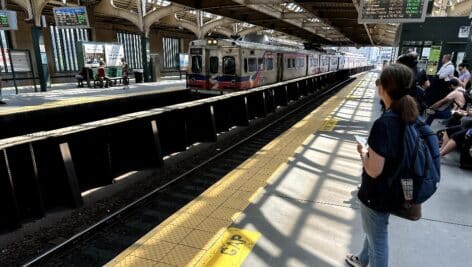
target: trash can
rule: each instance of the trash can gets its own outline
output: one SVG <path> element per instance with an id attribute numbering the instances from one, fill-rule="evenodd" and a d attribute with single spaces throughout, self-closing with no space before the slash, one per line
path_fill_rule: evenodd
<path id="1" fill-rule="evenodd" d="M 134 70 L 135 83 L 142 83 L 143 81 L 143 72 L 138 70 L 136 70 L 135 72 Z"/>

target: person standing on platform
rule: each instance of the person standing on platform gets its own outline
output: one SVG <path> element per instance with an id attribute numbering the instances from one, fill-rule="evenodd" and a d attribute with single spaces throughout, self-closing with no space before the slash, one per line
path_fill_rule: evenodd
<path id="1" fill-rule="evenodd" d="M 346 256 L 346 261 L 350 266 L 361 267 L 367 266 L 376 267 L 388 267 L 388 224 L 390 214 L 400 209 L 401 204 L 396 201 L 395 194 L 389 185 L 389 178 L 395 175 L 397 169 L 401 167 L 403 137 L 405 125 L 416 122 L 419 114 L 415 100 L 409 94 L 410 87 L 413 80 L 413 74 L 407 66 L 400 64 L 393 64 L 384 68 L 380 76 L 380 83 L 379 94 L 386 107 L 386 112 L 378 119 L 374 123 L 371 129 L 367 144 L 358 144 L 358 150 L 363 165 L 362 182 L 358 195 L 361 205 L 360 210 L 363 229 L 365 233 L 365 237 L 362 250 L 359 254 L 355 255 L 350 254 Z"/>
<path id="2" fill-rule="evenodd" d="M 3 101 L 2 92 L 2 81 L 1 72 L 3 71 L 3 67 L 1 65 L 0 68 L 0 104 L 5 104 L 7 103 Z"/>
<path id="3" fill-rule="evenodd" d="M 124 88 L 122 89 L 128 89 L 129 87 L 129 67 L 126 61 L 125 62 L 125 58 L 123 58 L 121 59 L 122 75 L 123 82 Z"/>
<path id="4" fill-rule="evenodd" d="M 455 69 L 453 64 L 451 61 L 451 55 L 449 54 L 445 54 L 442 59 L 442 62 L 443 64 L 440 69 L 437 73 L 439 79 L 444 81 L 446 82 L 450 81 L 450 79 L 454 77 L 454 71 Z"/>
<path id="5" fill-rule="evenodd" d="M 420 113 L 421 114 L 423 113 L 427 106 L 425 99 L 425 90 L 430 87 L 430 83 L 427 77 L 426 71 L 418 66 L 418 55 L 415 51 L 401 56 L 397 59 L 397 63 L 400 63 L 409 67 L 413 71 L 414 77 L 414 81 L 410 89 L 410 94 L 417 102 Z"/>

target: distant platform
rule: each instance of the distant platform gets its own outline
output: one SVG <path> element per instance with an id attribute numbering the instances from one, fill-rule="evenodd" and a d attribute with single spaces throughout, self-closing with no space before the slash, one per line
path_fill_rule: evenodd
<path id="1" fill-rule="evenodd" d="M 154 94 L 157 92 L 166 92 L 178 90 L 184 90 L 186 87 L 185 79 L 177 79 L 173 80 L 168 79 L 157 82 L 147 83 L 131 84 L 126 90 L 122 84 L 107 88 L 78 88 L 76 83 L 63 84 L 55 85 L 46 92 L 34 92 L 31 86 L 19 88 L 20 94 L 15 94 L 15 89 L 10 87 L 2 89 L 3 100 L 7 105 L 0 105 L 0 116 L 11 114 L 65 106 L 88 103 L 113 99 L 118 98 L 123 98 L 137 95 Z"/>

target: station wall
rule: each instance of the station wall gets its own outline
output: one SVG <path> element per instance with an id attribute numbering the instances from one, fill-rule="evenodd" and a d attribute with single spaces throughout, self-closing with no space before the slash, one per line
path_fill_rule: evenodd
<path id="1" fill-rule="evenodd" d="M 37 78 L 37 73 L 32 41 L 32 24 L 25 22 L 26 16 L 24 12 L 18 10 L 17 14 L 18 18 L 18 31 L 9 31 L 8 35 L 10 40 L 9 44 L 11 49 L 26 49 L 30 51 L 32 59 L 33 68 Z M 136 27 L 124 21 L 122 25 L 99 22 L 96 22 L 90 33 L 90 40 L 104 42 L 117 42 L 117 33 L 122 32 L 139 33 Z M 186 53 L 190 42 L 196 38 L 195 35 L 176 31 L 153 28 L 149 35 L 150 49 L 151 53 L 158 53 L 161 55 L 163 51 L 163 46 L 162 37 L 168 37 L 179 38 L 181 46 L 180 48 L 182 53 Z M 49 28 L 45 27 L 43 30 L 45 44 L 48 60 L 49 71 L 52 83 L 71 82 L 75 81 L 74 77 L 76 73 L 66 72 L 67 73 L 56 72 L 55 68 L 51 34 Z M 32 84 L 32 75 L 27 73 L 16 73 L 17 85 L 28 85 Z M 12 77 L 12 73 L 2 73 L 2 78 L 4 82 L 3 86 L 9 86 L 13 85 Z M 49 22 L 53 18 L 48 18 Z"/>
<path id="2" fill-rule="evenodd" d="M 453 62 L 456 63 L 458 54 L 466 51 L 468 41 L 468 37 L 462 38 L 459 37 L 459 31 L 462 26 L 470 26 L 470 21 L 468 17 L 427 17 L 424 23 L 406 23 L 401 26 L 399 42 L 398 44 L 400 53 L 401 53 L 409 49 L 414 49 L 416 48 L 420 55 L 423 48 L 433 45 L 442 45 L 441 56 L 445 54 L 454 54 Z"/>

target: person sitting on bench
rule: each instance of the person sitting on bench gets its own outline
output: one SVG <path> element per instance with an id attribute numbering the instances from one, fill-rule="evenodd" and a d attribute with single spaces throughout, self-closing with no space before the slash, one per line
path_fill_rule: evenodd
<path id="1" fill-rule="evenodd" d="M 76 78 L 78 83 L 78 87 L 84 87 L 83 82 L 84 81 L 87 74 L 87 71 L 85 67 L 82 67 L 80 71 L 75 77 Z"/>
<path id="2" fill-rule="evenodd" d="M 429 114 L 425 122 L 426 124 L 431 125 L 434 119 L 449 119 L 452 115 L 453 112 L 460 109 L 464 106 L 466 101 L 464 95 L 465 89 L 460 86 L 460 81 L 456 78 L 450 79 L 449 85 L 451 92 L 447 96 L 440 100 L 435 103 L 426 110 L 427 114 Z M 451 104 L 454 106 L 451 109 Z"/>
<path id="3" fill-rule="evenodd" d="M 100 83 L 100 87 L 107 87 L 111 86 L 111 81 L 110 79 L 106 77 L 105 66 L 105 64 L 102 60 L 99 65 L 98 71 L 97 74 L 97 81 L 98 79 Z"/>

